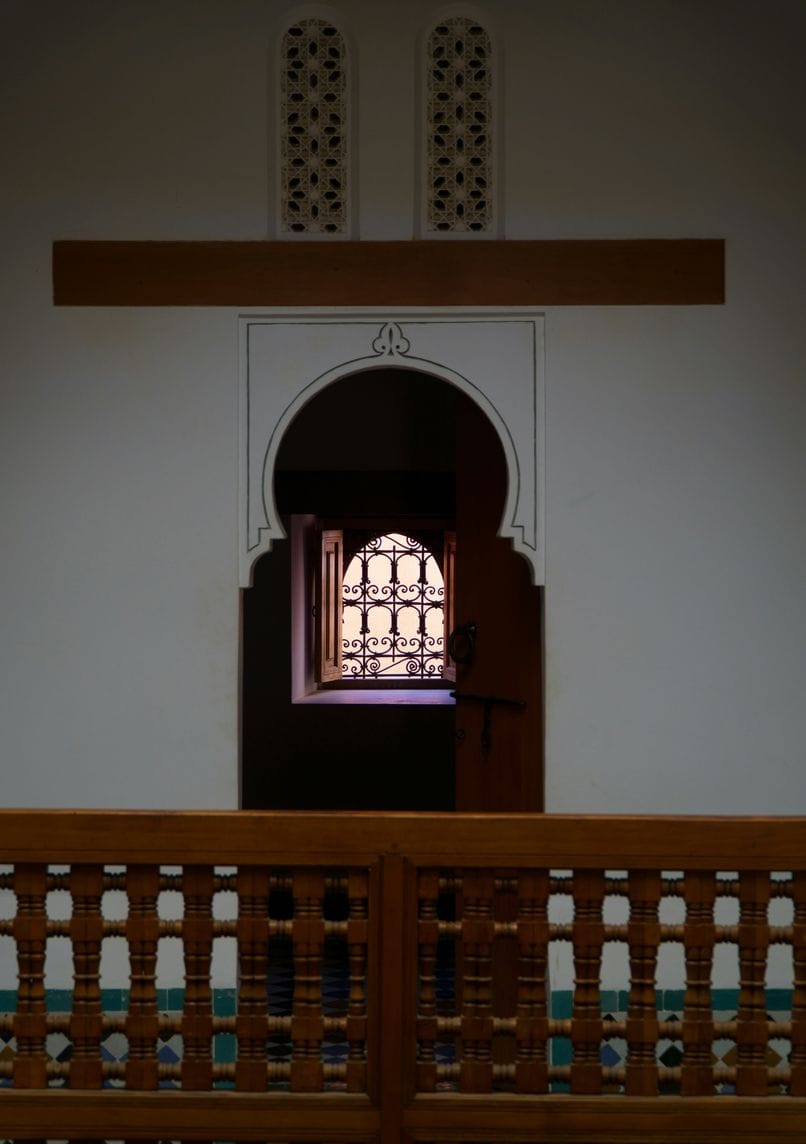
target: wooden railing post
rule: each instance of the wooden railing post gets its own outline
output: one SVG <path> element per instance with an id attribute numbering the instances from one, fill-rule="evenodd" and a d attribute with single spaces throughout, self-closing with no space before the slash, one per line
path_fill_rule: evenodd
<path id="1" fill-rule="evenodd" d="M 794 983 L 792 1005 L 792 1032 L 790 1058 L 791 1075 L 790 1094 L 796 1097 L 806 1097 L 806 870 L 793 872 L 793 904 L 794 908 L 793 929 L 793 973 Z"/>
<path id="2" fill-rule="evenodd" d="M 491 1092 L 493 1087 L 492 1040 L 493 1036 L 492 979 L 492 961 L 495 930 L 494 907 L 494 878 L 491 870 L 465 870 L 463 877 L 462 952 L 462 971 L 463 989 L 461 1010 L 463 1053 L 460 1072 L 460 1090 L 466 1092 Z"/>
<path id="3" fill-rule="evenodd" d="M 767 872 L 743 871 L 739 875 L 740 918 L 738 935 L 740 974 L 740 989 L 737 1022 L 737 1055 L 738 1061 L 736 1091 L 739 1096 L 766 1096 L 768 1091 L 766 1052 L 768 1039 L 765 992 L 765 972 L 769 936 L 768 927 L 768 906 L 770 895 L 770 878 Z"/>
<path id="4" fill-rule="evenodd" d="M 100 968 L 103 934 L 103 921 L 101 903 L 103 888 L 103 867 L 98 864 L 73 866 L 70 875 L 70 888 L 73 905 L 70 932 L 73 949 L 74 971 L 73 1004 L 70 1031 L 73 1046 L 70 1067 L 70 1087 L 78 1089 L 100 1089 L 103 1083 L 101 1047 L 103 1023 L 100 983 Z"/>
<path id="5" fill-rule="evenodd" d="M 237 873 L 238 910 L 237 931 L 239 966 L 238 1001 L 236 1024 L 238 1051 L 235 1073 L 236 1088 L 240 1091 L 257 1092 L 265 1091 L 267 1084 L 266 1043 L 268 1034 L 267 1005 L 269 872 L 263 866 L 243 866 Z"/>
<path id="6" fill-rule="evenodd" d="M 409 906 L 406 890 L 406 864 L 399 854 L 385 853 L 381 860 L 380 895 L 380 945 L 379 1020 L 374 1027 L 378 1030 L 378 1084 L 381 1119 L 380 1144 L 401 1144 L 403 1129 L 403 1104 L 408 1095 L 410 1069 L 404 1059 L 405 1015 L 406 988 L 405 969 L 406 911 Z M 413 1049 L 413 1044 L 405 1046 Z"/>
<path id="7" fill-rule="evenodd" d="M 126 1067 L 126 1086 L 133 1089 L 153 1090 L 158 1088 L 158 1061 L 157 1054 L 158 1016 L 156 992 L 156 968 L 159 932 L 157 901 L 159 890 L 159 867 L 155 865 L 139 866 L 128 867 L 126 883 L 129 902 L 129 913 L 126 929 L 129 946 L 131 982 L 126 1030 L 130 1047 Z"/>
<path id="8" fill-rule="evenodd" d="M 365 870 L 351 872 L 348 876 L 348 894 L 349 908 L 347 930 L 347 938 L 349 965 L 349 989 L 347 1021 L 348 1059 L 347 1065 L 346 1086 L 348 1092 L 365 1092 L 367 1085 L 367 1002 L 366 979 L 368 959 L 368 874 Z"/>
<path id="9" fill-rule="evenodd" d="M 713 1094 L 714 1084 L 711 1056 L 714 1037 L 711 982 L 715 937 L 714 909 L 716 894 L 716 880 L 713 872 L 686 872 L 684 888 L 686 911 L 685 933 L 686 985 L 684 1016 L 684 1054 L 682 1070 L 682 1096 L 703 1096 Z"/>
<path id="10" fill-rule="evenodd" d="M 47 1086 L 46 1057 L 46 1003 L 44 985 L 47 927 L 45 900 L 46 892 L 47 866 L 41 864 L 21 864 L 16 867 L 13 887 L 17 897 L 17 912 L 13 928 L 13 935 L 17 944 L 18 978 L 17 1010 L 14 1025 L 17 1042 L 17 1051 L 14 1061 L 14 1085 L 20 1088 L 43 1088 Z"/>
<path id="11" fill-rule="evenodd" d="M 297 1092 L 309 1092 L 320 1091 L 323 1085 L 323 1070 L 321 1058 L 321 1045 L 324 1029 L 321 1008 L 321 965 L 325 930 L 322 912 L 325 888 L 323 875 L 318 871 L 297 870 L 293 879 L 294 915 L 293 930 L 294 986 L 292 1024 L 293 1057 L 291 1067 L 291 1090 Z"/>
<path id="12" fill-rule="evenodd" d="M 600 1094 L 602 1087 L 600 1052 L 602 1026 L 600 1006 L 600 976 L 604 929 L 602 913 L 604 894 L 604 870 L 574 870 L 573 893 L 575 914 L 572 930 L 575 982 L 572 1024 L 573 1061 L 571 1068 L 571 1093 L 576 1094 Z"/>
<path id="13" fill-rule="evenodd" d="M 213 1069 L 212 1039 L 213 1033 L 213 1003 L 211 981 L 211 967 L 213 944 L 213 928 L 212 905 L 214 889 L 214 868 L 210 866 L 185 866 L 183 873 L 184 917 L 182 930 L 184 946 L 185 974 L 184 1006 L 182 1020 L 183 1053 L 181 1067 L 182 1089 L 207 1091 L 212 1087 Z"/>
<path id="14" fill-rule="evenodd" d="M 548 1002 L 546 984 L 549 928 L 548 917 L 549 879 L 548 870 L 535 871 L 520 871 L 518 878 L 518 904 L 517 927 L 518 949 L 518 993 L 516 1017 L 516 1036 L 517 1048 L 515 1086 L 518 1092 L 544 1093 L 548 1091 Z"/>
<path id="15" fill-rule="evenodd" d="M 630 987 L 627 1023 L 628 1059 L 626 1069 L 626 1091 L 628 1095 L 651 1096 L 657 1093 L 658 1076 L 655 1055 L 658 1033 L 655 978 L 660 932 L 658 909 L 661 893 L 660 871 L 631 871 L 629 878 L 630 917 L 628 927 L 630 962 Z"/>
<path id="16" fill-rule="evenodd" d="M 437 1069 L 435 1048 L 437 1037 L 436 969 L 439 932 L 438 908 L 439 890 L 439 876 L 437 870 L 428 870 L 420 873 L 417 882 L 418 916 L 417 920 L 419 985 L 417 1001 L 417 1040 L 419 1052 L 416 1069 L 416 1087 L 419 1092 L 432 1092 L 436 1090 Z"/>

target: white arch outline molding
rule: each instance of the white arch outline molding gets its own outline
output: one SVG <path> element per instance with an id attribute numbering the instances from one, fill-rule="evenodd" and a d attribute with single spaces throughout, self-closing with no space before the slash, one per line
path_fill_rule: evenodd
<path id="1" fill-rule="evenodd" d="M 502 444 L 508 472 L 507 493 L 499 531 L 529 563 L 535 583 L 544 583 L 543 506 L 543 423 L 544 401 L 543 362 L 543 315 L 535 312 L 407 311 L 335 315 L 333 311 L 241 316 L 240 555 L 240 583 L 249 586 L 255 561 L 285 535 L 274 500 L 273 482 L 275 461 L 284 434 L 302 407 L 330 384 L 355 373 L 391 366 L 427 374 L 457 387 L 477 404 L 493 425 Z"/>

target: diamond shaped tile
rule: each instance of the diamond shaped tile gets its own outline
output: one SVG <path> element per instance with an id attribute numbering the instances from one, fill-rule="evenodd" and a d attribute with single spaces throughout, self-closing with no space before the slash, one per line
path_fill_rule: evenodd
<path id="1" fill-rule="evenodd" d="M 600 1060 L 603 1066 L 610 1068 L 614 1068 L 622 1063 L 622 1056 L 616 1047 L 617 1041 L 613 1041 L 603 1042 L 600 1049 Z"/>
<path id="2" fill-rule="evenodd" d="M 62 1032 L 48 1034 L 46 1042 L 46 1047 L 48 1055 L 54 1060 L 59 1061 L 66 1061 L 70 1059 L 72 1055 L 72 1044 L 69 1038 Z"/>
<path id="3" fill-rule="evenodd" d="M 658 1059 L 666 1068 L 675 1068 L 681 1066 L 683 1059 L 683 1055 L 682 1046 L 674 1042 L 669 1044 L 666 1048 L 659 1052 Z M 661 1045 L 657 1046 L 660 1050 Z"/>
<path id="4" fill-rule="evenodd" d="M 178 1063 L 182 1060 L 183 1045 L 181 1035 L 173 1035 L 159 1045 L 158 1052 L 158 1057 L 159 1061 L 165 1064 L 173 1064 Z"/>
<path id="5" fill-rule="evenodd" d="M 125 1061 L 128 1054 L 128 1040 L 124 1034 L 117 1032 L 112 1032 L 101 1042 L 101 1054 L 103 1059 L 110 1062 Z"/>

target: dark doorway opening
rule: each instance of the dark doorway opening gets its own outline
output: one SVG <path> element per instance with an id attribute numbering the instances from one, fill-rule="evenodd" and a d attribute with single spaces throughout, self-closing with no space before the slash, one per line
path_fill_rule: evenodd
<path id="1" fill-rule="evenodd" d="M 542 805 L 542 703 L 538 670 L 529 674 L 530 701 L 541 706 L 537 722 L 495 713 L 496 745 L 532 776 L 527 783 L 507 777 L 507 791 L 456 773 L 457 761 L 471 776 L 484 771 L 510 775 L 504 760 L 477 754 L 475 712 L 446 702 L 419 702 L 414 692 L 402 702 L 363 702 L 355 695 L 349 703 L 292 702 L 292 647 L 291 598 L 299 588 L 300 565 L 291 543 L 281 542 L 256 565 L 252 587 L 243 593 L 242 730 L 242 803 L 245 808 L 294 809 L 448 811 L 455 809 L 539 809 Z M 518 583 L 529 581 L 525 561 L 494 535 L 505 498 L 507 474 L 500 440 L 479 407 L 455 387 L 434 377 L 399 368 L 358 373 L 331 384 L 304 407 L 286 432 L 275 464 L 274 485 L 277 505 L 289 536 L 291 516 L 297 513 L 332 521 L 338 518 L 437 521 L 445 528 L 459 518 L 466 534 L 466 579 L 462 586 L 462 536 L 457 535 L 457 595 L 473 610 L 493 562 L 512 569 Z M 503 660 L 525 658 L 540 664 L 539 590 L 531 589 L 536 596 L 527 609 L 534 623 L 530 642 L 516 616 L 517 640 L 500 631 L 487 605 L 478 647 L 495 649 L 494 677 L 501 677 Z M 456 689 L 479 678 L 477 665 L 458 668 Z M 513 751 L 519 727 L 541 740 Z M 499 574 L 495 593 L 508 591 Z M 474 455 L 463 452 L 462 440 L 469 442 Z"/>

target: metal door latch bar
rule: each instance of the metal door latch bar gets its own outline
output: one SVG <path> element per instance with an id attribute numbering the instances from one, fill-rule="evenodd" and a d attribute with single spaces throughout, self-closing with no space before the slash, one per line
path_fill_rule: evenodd
<path id="1" fill-rule="evenodd" d="M 497 705 L 515 707 L 521 709 L 526 708 L 526 702 L 509 698 L 453 691 L 449 694 L 459 702 L 476 702 L 484 705 L 483 722 L 481 737 L 482 752 L 488 753 L 491 747 L 491 718 L 492 708 Z"/>

